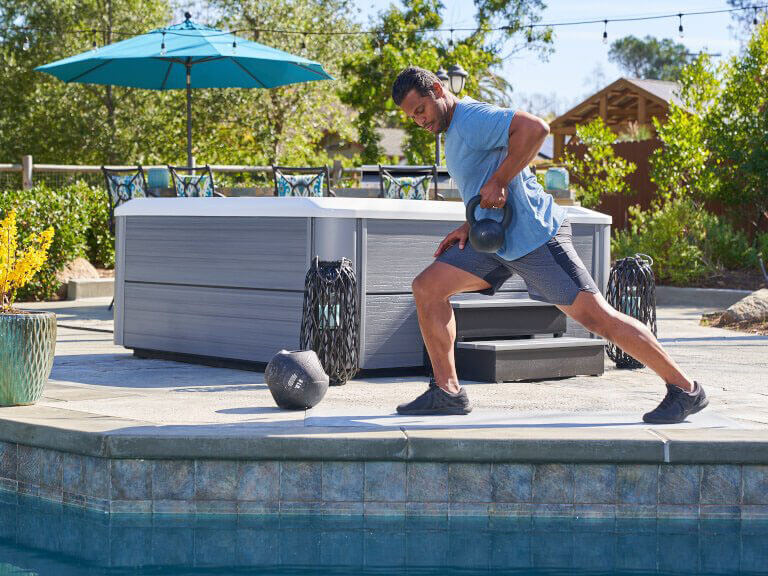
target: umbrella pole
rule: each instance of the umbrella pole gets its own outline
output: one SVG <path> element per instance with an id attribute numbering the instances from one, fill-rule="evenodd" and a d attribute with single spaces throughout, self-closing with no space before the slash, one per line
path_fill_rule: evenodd
<path id="1" fill-rule="evenodd" d="M 192 125 L 191 102 L 191 65 L 187 61 L 186 68 L 186 95 L 187 117 L 187 166 L 191 167 L 193 165 L 192 152 Z"/>

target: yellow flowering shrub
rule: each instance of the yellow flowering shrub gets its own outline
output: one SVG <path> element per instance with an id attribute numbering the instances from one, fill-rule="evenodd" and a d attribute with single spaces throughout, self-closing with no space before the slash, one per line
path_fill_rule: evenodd
<path id="1" fill-rule="evenodd" d="M 20 249 L 17 236 L 16 211 L 11 210 L 0 222 L 0 312 L 10 312 L 17 290 L 29 282 L 35 274 L 41 269 L 47 258 L 49 249 L 53 240 L 54 232 L 53 228 L 49 228 L 40 233 L 31 235 L 27 240 L 25 249 Z"/>

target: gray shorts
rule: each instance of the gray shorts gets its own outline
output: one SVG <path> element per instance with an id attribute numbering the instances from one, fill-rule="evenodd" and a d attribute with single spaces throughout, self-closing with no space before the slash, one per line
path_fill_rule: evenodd
<path id="1" fill-rule="evenodd" d="M 461 250 L 456 243 L 435 260 L 457 267 L 483 279 L 491 285 L 490 289 L 479 291 L 483 294 L 492 295 L 515 273 L 523 279 L 527 287 L 530 298 L 558 305 L 571 305 L 581 291 L 599 293 L 598 288 L 573 247 L 571 226 L 567 219 L 560 226 L 555 236 L 543 245 L 518 259 L 510 261 L 501 258 L 495 254 L 476 252 L 468 241 Z"/>

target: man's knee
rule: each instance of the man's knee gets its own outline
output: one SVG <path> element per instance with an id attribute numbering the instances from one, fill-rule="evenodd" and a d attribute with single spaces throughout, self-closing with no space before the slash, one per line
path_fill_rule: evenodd
<path id="1" fill-rule="evenodd" d="M 414 278 L 411 286 L 414 299 L 418 301 L 449 298 L 450 294 L 446 294 L 441 282 L 436 281 L 432 272 L 428 269 L 422 272 Z"/>

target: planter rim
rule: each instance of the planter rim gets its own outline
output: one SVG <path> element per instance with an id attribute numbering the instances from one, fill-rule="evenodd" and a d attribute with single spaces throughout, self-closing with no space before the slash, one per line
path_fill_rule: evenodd
<path id="1" fill-rule="evenodd" d="M 56 316 L 55 312 L 51 311 L 44 311 L 31 310 L 27 311 L 24 311 L 24 313 L 5 313 L 0 311 L 0 319 L 5 317 L 9 318 L 22 317 L 27 317 L 35 315 L 49 315 Z"/>

